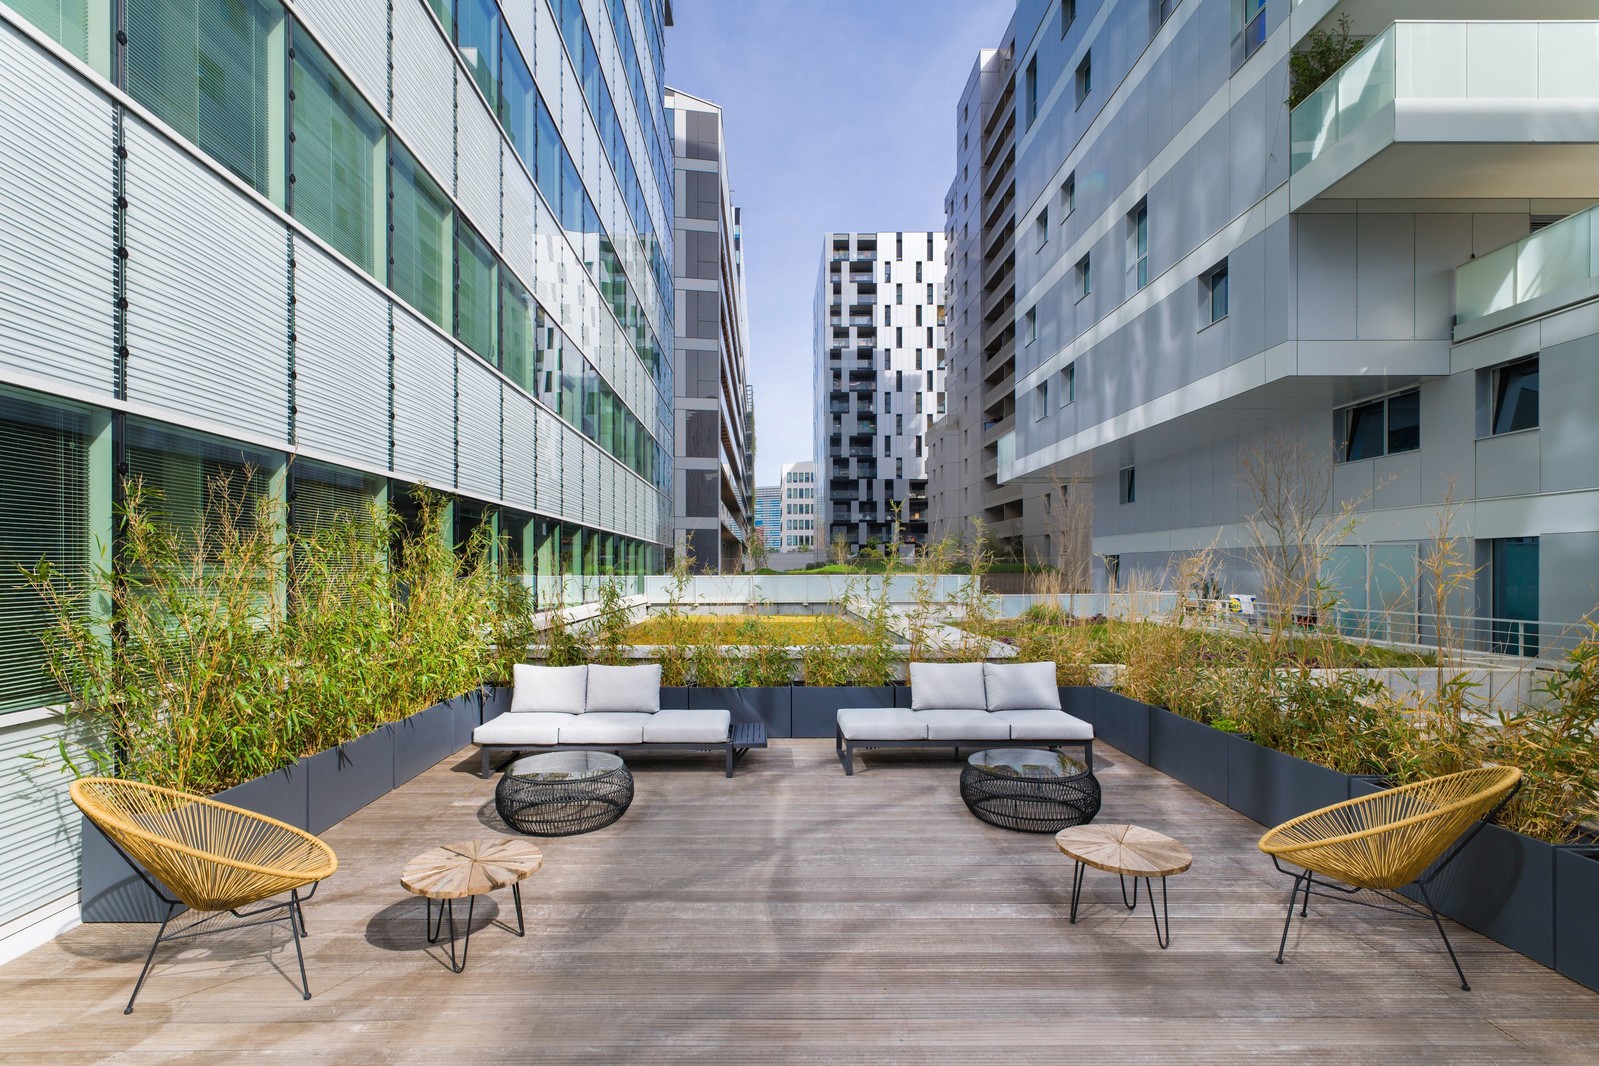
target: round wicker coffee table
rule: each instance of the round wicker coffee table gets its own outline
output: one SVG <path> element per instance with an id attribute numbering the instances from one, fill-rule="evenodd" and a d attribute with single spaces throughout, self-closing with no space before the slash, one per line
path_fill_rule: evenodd
<path id="1" fill-rule="evenodd" d="M 633 776 L 619 757 L 603 752 L 578 750 L 555 752 L 524 757 L 508 765 L 495 790 L 496 810 L 505 824 L 520 833 L 537 836 L 567 836 L 593 831 L 614 823 L 626 812 L 634 796 Z"/>
<path id="2" fill-rule="evenodd" d="M 1075 861 L 1070 923 L 1075 924 L 1085 868 L 1090 866 L 1120 876 L 1123 906 L 1135 911 L 1138 901 L 1138 881 L 1142 879 L 1148 894 L 1159 946 L 1164 949 L 1170 945 L 1170 926 L 1166 879 L 1191 868 L 1193 857 L 1189 849 L 1174 839 L 1150 829 L 1124 823 L 1074 827 L 1059 832 L 1055 838 L 1058 850 Z M 1155 876 L 1162 880 L 1162 909 L 1156 913 L 1151 881 Z M 1128 876 L 1133 878 L 1134 890 L 1129 903 L 1125 883 Z M 1162 916 L 1166 927 L 1162 931 Z"/>
<path id="3" fill-rule="evenodd" d="M 1101 807 L 1101 786 L 1083 760 L 1054 751 L 1029 749 L 991 749 L 974 753 L 963 768 L 960 780 L 961 798 L 976 817 L 988 823 L 1011 830 L 1038 833 L 1053 832 L 1092 821 Z"/>

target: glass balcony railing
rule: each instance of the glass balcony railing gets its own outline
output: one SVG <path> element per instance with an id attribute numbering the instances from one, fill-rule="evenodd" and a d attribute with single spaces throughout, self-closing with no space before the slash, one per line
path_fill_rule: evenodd
<path id="1" fill-rule="evenodd" d="M 1594 62 L 1595 35 L 1599 22 L 1472 21 L 1399 21 L 1376 36 L 1336 74 L 1291 111 L 1291 171 L 1298 172 L 1397 101 L 1424 101 L 1429 110 L 1447 114 L 1466 101 L 1572 101 L 1599 97 L 1599 63 Z"/>
<path id="2" fill-rule="evenodd" d="M 1461 324 L 1599 276 L 1599 208 L 1592 208 L 1546 227 L 1518 241 L 1472 260 L 1456 270 L 1456 323 Z"/>

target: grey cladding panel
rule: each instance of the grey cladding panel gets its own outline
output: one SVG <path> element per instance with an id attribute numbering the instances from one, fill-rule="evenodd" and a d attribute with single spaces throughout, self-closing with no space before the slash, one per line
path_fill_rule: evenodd
<path id="1" fill-rule="evenodd" d="M 531 510 L 537 507 L 536 481 L 537 473 L 536 450 L 536 406 L 530 398 L 511 385 L 504 385 L 502 397 L 503 411 L 503 497 L 510 503 Z"/>
<path id="2" fill-rule="evenodd" d="M 720 275 L 720 240 L 717 231 L 689 230 L 684 232 L 684 241 L 677 251 L 677 269 L 680 277 L 710 280 L 718 279 Z"/>
<path id="3" fill-rule="evenodd" d="M 381 112 L 386 108 L 388 87 L 388 5 L 386 0 L 296 0 L 296 10 L 340 66 L 370 98 Z"/>
<path id="4" fill-rule="evenodd" d="M 720 218 L 720 178 L 715 172 L 687 171 L 681 174 L 684 200 L 684 217 L 707 220 L 714 220 Z"/>
<path id="5" fill-rule="evenodd" d="M 686 132 L 686 157 L 691 159 L 716 160 L 719 156 L 718 118 L 714 113 L 688 110 L 684 112 Z"/>
<path id="6" fill-rule="evenodd" d="M 1358 215 L 1357 245 L 1358 329 L 1360 339 L 1410 339 L 1415 332 L 1415 228 L 1414 215 Z"/>
<path id="7" fill-rule="evenodd" d="M 396 128 L 442 189 L 453 188 L 454 152 L 454 87 L 455 65 L 450 46 L 445 42 L 428 13 L 425 0 L 393 0 L 394 42 L 393 84 L 394 88 L 393 117 Z"/>
<path id="8" fill-rule="evenodd" d="M 283 225 L 161 136 L 131 118 L 126 127 L 127 159 L 129 399 L 188 416 L 200 411 L 215 422 L 286 441 L 288 412 L 287 319 L 287 235 Z"/>
<path id="9" fill-rule="evenodd" d="M 1292 221 L 1296 229 L 1295 255 L 1298 266 L 1296 300 L 1301 340 L 1353 339 L 1355 335 L 1356 301 L 1356 216 L 1336 214 L 1304 214 L 1295 216 Z"/>
<path id="10" fill-rule="evenodd" d="M 501 381 L 478 359 L 472 355 L 458 354 L 459 388 L 458 436 L 459 440 L 459 488 L 464 492 L 490 498 L 499 498 L 501 494 Z"/>
<path id="11" fill-rule="evenodd" d="M 296 240 L 296 441 L 315 448 L 346 455 L 369 466 L 389 467 L 389 376 L 388 301 L 379 291 L 350 272 L 307 240 Z"/>
<path id="12" fill-rule="evenodd" d="M 685 318 L 678 331 L 678 336 L 714 340 L 720 337 L 720 298 L 717 291 L 688 290 L 684 292 Z"/>
<path id="13" fill-rule="evenodd" d="M 0 25 L 0 186 L 0 356 L 5 366 L 108 395 L 113 389 L 112 166 L 112 124 L 109 104 L 8 26 Z"/>
<path id="14" fill-rule="evenodd" d="M 455 352 L 449 342 L 396 304 L 394 323 L 394 376 L 395 380 L 394 471 L 403 478 L 421 481 L 441 489 L 454 488 L 455 405 L 453 393 Z"/>

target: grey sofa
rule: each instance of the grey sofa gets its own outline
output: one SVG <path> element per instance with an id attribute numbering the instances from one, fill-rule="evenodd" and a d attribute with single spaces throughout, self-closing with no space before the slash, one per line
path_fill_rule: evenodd
<path id="1" fill-rule="evenodd" d="M 511 709 L 475 728 L 472 739 L 481 751 L 483 777 L 492 774 L 494 756 L 566 748 L 598 749 L 620 753 L 635 750 L 720 750 L 724 753 L 726 776 L 731 777 L 737 762 L 751 747 L 767 747 L 763 723 L 733 723 L 728 709 L 660 709 L 660 665 L 547 667 L 515 665 Z"/>
<path id="2" fill-rule="evenodd" d="M 970 663 L 966 664 L 910 663 L 912 708 L 841 708 L 837 715 L 836 748 L 846 774 L 853 774 L 853 756 L 856 749 L 917 747 L 984 748 L 1016 745 L 1055 748 L 1065 745 L 1080 747 L 1091 772 L 1094 733 L 1092 725 L 1061 710 L 1054 662 L 1013 664 Z"/>

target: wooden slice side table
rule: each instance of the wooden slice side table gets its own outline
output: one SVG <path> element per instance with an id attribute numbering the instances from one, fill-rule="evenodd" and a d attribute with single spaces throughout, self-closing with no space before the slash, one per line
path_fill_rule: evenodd
<path id="1" fill-rule="evenodd" d="M 1058 850 L 1075 861 L 1070 922 L 1076 924 L 1081 887 L 1086 867 L 1117 873 L 1121 880 L 1122 900 L 1128 910 L 1136 910 L 1138 899 L 1138 881 L 1143 879 L 1148 894 L 1159 946 L 1164 949 L 1170 945 L 1170 925 L 1166 881 L 1168 877 L 1188 871 L 1194 858 L 1188 848 L 1168 836 L 1142 827 L 1124 824 L 1095 824 L 1072 827 L 1060 831 L 1055 838 Z M 1162 907 L 1156 912 L 1151 881 L 1157 876 L 1162 880 Z M 1134 888 L 1130 903 L 1126 890 L 1126 878 L 1133 877 Z"/>
<path id="2" fill-rule="evenodd" d="M 449 929 L 450 968 L 458 974 L 464 969 L 469 945 L 475 897 L 508 886 L 512 889 L 518 920 L 515 936 L 526 935 L 519 884 L 539 869 L 543 859 L 541 850 L 529 842 L 512 838 L 495 838 L 454 843 L 434 848 L 412 859 L 401 874 L 401 885 L 410 892 L 424 898 L 428 944 L 437 943 L 447 920 Z M 459 898 L 468 898 L 468 911 L 459 962 L 455 952 L 456 932 L 453 904 Z M 436 926 L 432 916 L 433 901 L 439 901 L 439 918 Z"/>

